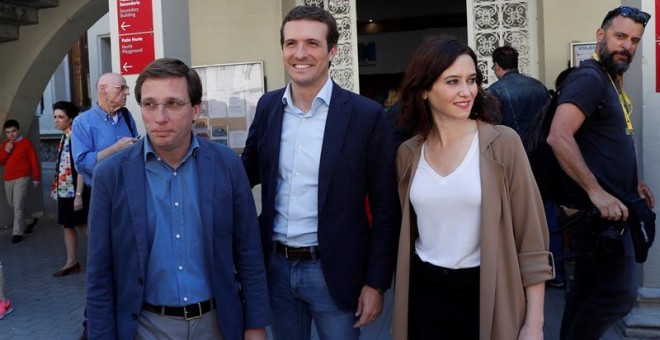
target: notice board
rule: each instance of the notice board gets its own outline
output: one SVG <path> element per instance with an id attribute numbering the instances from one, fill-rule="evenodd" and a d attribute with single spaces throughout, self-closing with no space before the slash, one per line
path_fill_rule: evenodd
<path id="1" fill-rule="evenodd" d="M 197 66 L 193 67 L 199 75 L 203 84 L 202 105 L 202 111 L 200 117 L 193 125 L 193 131 L 197 136 L 227 145 L 239 153 L 244 149 L 247 132 L 256 112 L 256 106 L 259 99 L 265 92 L 263 61 L 251 62 Z"/>

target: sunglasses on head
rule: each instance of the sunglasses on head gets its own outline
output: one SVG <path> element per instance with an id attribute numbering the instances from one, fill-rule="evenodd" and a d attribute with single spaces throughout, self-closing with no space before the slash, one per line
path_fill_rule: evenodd
<path id="1" fill-rule="evenodd" d="M 634 20 L 636 22 L 643 24 L 643 26 L 646 26 L 651 17 L 651 15 L 636 8 L 632 7 L 625 6 L 621 6 L 608 12 L 602 23 L 601 27 L 605 25 L 609 20 L 618 15 Z"/>

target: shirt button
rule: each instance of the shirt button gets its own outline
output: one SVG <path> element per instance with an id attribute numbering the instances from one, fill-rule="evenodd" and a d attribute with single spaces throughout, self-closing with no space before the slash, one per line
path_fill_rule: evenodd
<path id="1" fill-rule="evenodd" d="M 185 296 L 183 299 L 184 302 L 187 302 L 188 300 L 187 296 L 186 298 Z"/>
<path id="2" fill-rule="evenodd" d="M 183 270 L 183 266 L 179 266 L 178 268 L 179 270 Z"/>
<path id="3" fill-rule="evenodd" d="M 179 205 L 179 202 L 175 202 L 174 205 L 176 207 L 180 206 Z"/>
<path id="4" fill-rule="evenodd" d="M 180 239 L 181 237 L 181 235 L 179 234 L 177 234 L 175 235 L 176 239 Z"/>
<path id="5" fill-rule="evenodd" d="M 177 176 L 177 172 L 175 172 L 174 171 L 173 176 Z"/>

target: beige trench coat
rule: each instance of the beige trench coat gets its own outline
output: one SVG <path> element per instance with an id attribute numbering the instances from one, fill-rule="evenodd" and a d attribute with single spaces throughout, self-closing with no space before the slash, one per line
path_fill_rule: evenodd
<path id="1" fill-rule="evenodd" d="M 526 310 L 525 287 L 546 281 L 554 277 L 554 270 L 551 254 L 548 250 L 548 234 L 543 205 L 527 157 L 517 134 L 510 128 L 492 125 L 478 121 L 480 160 L 480 176 L 482 191 L 480 292 L 480 340 L 515 340 L 524 323 Z M 394 292 L 394 307 L 392 329 L 393 340 L 403 340 L 408 338 L 408 317 L 409 273 L 411 256 L 417 236 L 416 217 L 409 200 L 410 185 L 417 169 L 421 150 L 419 136 L 415 136 L 400 147 L 397 156 L 398 187 L 403 213 L 398 253 Z"/>

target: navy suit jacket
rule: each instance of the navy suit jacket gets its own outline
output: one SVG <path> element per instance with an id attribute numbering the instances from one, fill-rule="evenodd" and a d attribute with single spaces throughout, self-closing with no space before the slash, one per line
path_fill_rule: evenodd
<path id="1" fill-rule="evenodd" d="M 137 322 L 141 310 L 150 245 L 147 234 L 145 165 L 143 154 L 144 140 L 140 140 L 135 146 L 112 155 L 98 164 L 95 170 L 89 219 L 88 265 L 87 276 L 87 308 L 89 339 L 132 339 L 136 336 Z M 266 327 L 270 321 L 266 277 L 255 206 L 250 188 L 239 158 L 231 149 L 199 138 L 199 147 L 195 153 L 199 183 L 199 198 L 203 229 L 204 249 L 210 267 L 209 272 L 213 294 L 218 306 L 218 317 L 221 330 L 225 339 L 243 339 L 244 329 Z"/>
<path id="2" fill-rule="evenodd" d="M 366 284 L 375 288 L 386 289 L 390 287 L 396 255 L 400 221 L 400 210 L 398 199 L 392 138 L 383 109 L 376 102 L 342 89 L 333 82 L 333 87 L 322 147 L 318 183 L 318 242 L 323 273 L 333 299 L 341 309 L 355 310 L 362 287 Z M 250 128 L 242 158 L 251 185 L 262 184 L 262 213 L 260 217 L 262 240 L 266 255 L 272 250 L 272 235 L 284 105 L 282 99 L 285 88 L 264 94 L 259 100 L 254 120 Z M 373 218 L 373 227 L 369 226 L 365 208 L 365 198 L 368 194 Z"/>

